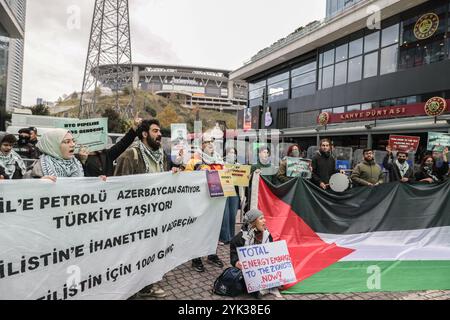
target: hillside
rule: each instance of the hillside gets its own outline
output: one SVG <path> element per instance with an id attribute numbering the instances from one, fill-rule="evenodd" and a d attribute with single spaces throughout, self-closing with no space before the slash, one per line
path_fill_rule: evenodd
<path id="1" fill-rule="evenodd" d="M 137 90 L 135 98 L 135 111 L 140 118 L 147 119 L 154 117 L 160 120 L 162 126 L 165 132 L 170 129 L 170 123 L 187 123 L 189 132 L 192 132 L 194 123 L 196 116 L 196 110 L 186 108 L 181 106 L 180 102 L 175 98 L 166 98 L 154 95 L 148 92 Z M 236 129 L 236 113 L 221 112 L 213 110 L 209 110 L 199 109 L 199 117 L 203 124 L 203 129 L 213 128 L 217 121 L 224 121 L 228 129 Z M 55 114 L 57 116 L 74 117 L 78 117 L 78 111 L 79 99 L 70 98 L 57 104 L 56 108 L 67 106 L 74 106 L 74 108 Z M 97 104 L 98 116 L 102 115 L 106 109 L 111 109 L 115 104 L 115 96 L 99 96 Z M 120 105 L 125 105 L 130 101 L 130 97 L 127 93 L 119 97 Z M 116 133 L 123 133 L 130 124 L 125 124 L 124 129 L 115 131 L 124 131 Z"/>

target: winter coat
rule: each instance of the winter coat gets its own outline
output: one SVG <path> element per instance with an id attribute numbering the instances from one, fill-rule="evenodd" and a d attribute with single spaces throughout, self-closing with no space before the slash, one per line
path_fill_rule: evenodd
<path id="1" fill-rule="evenodd" d="M 357 185 L 362 186 L 368 186 L 370 182 L 371 184 L 384 183 L 384 175 L 382 169 L 373 159 L 370 163 L 364 160 L 355 167 L 351 176 L 351 180 Z"/>

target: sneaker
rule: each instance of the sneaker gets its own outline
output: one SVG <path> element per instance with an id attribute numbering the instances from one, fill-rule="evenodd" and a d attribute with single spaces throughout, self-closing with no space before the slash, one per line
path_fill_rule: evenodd
<path id="1" fill-rule="evenodd" d="M 207 261 L 210 263 L 220 268 L 223 268 L 224 266 L 223 262 L 220 259 L 217 255 L 209 255 Z"/>
<path id="2" fill-rule="evenodd" d="M 145 291 L 143 290 L 138 293 L 139 297 L 146 297 L 163 298 L 167 296 L 167 295 L 165 291 L 162 289 L 153 287 Z"/>
<path id="3" fill-rule="evenodd" d="M 202 273 L 200 272 L 205 272 L 205 269 L 201 259 L 199 258 L 192 260 L 192 266 L 194 269 L 196 271 Z"/>

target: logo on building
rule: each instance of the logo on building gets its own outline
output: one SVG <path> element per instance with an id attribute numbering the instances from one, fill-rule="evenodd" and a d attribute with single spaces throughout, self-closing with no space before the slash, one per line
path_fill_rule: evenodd
<path id="1" fill-rule="evenodd" d="M 426 102 L 424 109 L 425 109 L 425 113 L 429 116 L 438 116 L 442 114 L 446 111 L 447 107 L 447 104 L 446 100 L 440 97 L 433 97 Z"/>
<path id="2" fill-rule="evenodd" d="M 318 116 L 317 121 L 317 123 L 324 126 L 328 124 L 330 120 L 330 114 L 327 112 L 323 112 Z"/>
<path id="3" fill-rule="evenodd" d="M 414 33 L 415 37 L 419 40 L 423 40 L 429 38 L 434 35 L 434 34 L 437 30 L 439 26 L 439 16 L 434 13 L 427 13 L 419 18 L 419 19 L 416 23 L 414 29 Z"/>

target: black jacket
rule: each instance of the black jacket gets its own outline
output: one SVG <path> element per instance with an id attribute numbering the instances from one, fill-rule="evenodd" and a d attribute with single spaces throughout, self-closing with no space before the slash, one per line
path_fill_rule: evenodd
<path id="1" fill-rule="evenodd" d="M 234 268 L 239 259 L 237 251 L 237 248 L 245 246 L 245 241 L 243 237 L 243 232 L 241 231 L 231 240 L 230 245 L 230 263 Z M 272 235 L 269 235 L 269 242 L 273 242 L 273 240 Z"/>
<path id="2" fill-rule="evenodd" d="M 330 157 L 326 157 L 320 152 L 314 156 L 312 160 L 312 169 L 313 169 L 311 181 L 315 184 L 319 186 L 321 182 L 328 184 L 331 176 L 336 173 L 339 172 L 336 168 L 336 160 L 330 153 Z"/>
<path id="3" fill-rule="evenodd" d="M 391 154 L 390 158 L 388 153 L 383 160 L 383 167 L 387 170 L 389 171 L 389 181 L 391 182 L 400 181 L 402 177 L 401 176 L 400 171 L 398 167 L 393 161 L 393 155 Z M 405 175 L 404 174 L 404 178 L 408 178 L 410 182 L 414 180 L 414 171 L 410 166 Z"/>
<path id="4" fill-rule="evenodd" d="M 447 162 L 443 162 L 442 166 L 439 168 L 434 168 L 432 172 L 432 174 L 438 178 L 439 179 L 438 183 L 444 181 L 449 168 L 449 163 Z M 428 178 L 430 178 L 430 177 L 421 167 L 421 170 L 415 173 L 415 179 L 418 181 Z"/>
<path id="5" fill-rule="evenodd" d="M 118 142 L 110 148 L 95 152 L 95 155 L 90 155 L 83 166 L 84 172 L 86 177 L 96 177 L 104 175 L 107 176 L 114 176 L 114 162 L 134 141 L 136 137 L 136 132 L 131 128 L 126 135 Z"/>

